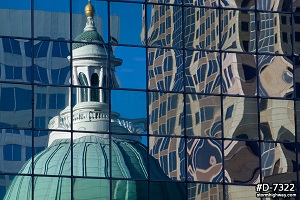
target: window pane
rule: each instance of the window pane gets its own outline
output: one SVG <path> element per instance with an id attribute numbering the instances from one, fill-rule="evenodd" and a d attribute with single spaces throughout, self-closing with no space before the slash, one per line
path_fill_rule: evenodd
<path id="1" fill-rule="evenodd" d="M 225 176 L 226 182 L 232 183 L 249 184 L 258 184 L 260 175 L 259 154 L 259 143 L 257 142 L 226 140 L 224 143 L 224 158 Z"/>
<path id="2" fill-rule="evenodd" d="M 259 89 L 260 95 L 264 97 L 281 97 L 292 98 L 294 91 L 293 85 L 294 87 L 293 80 L 293 62 L 288 57 L 280 56 L 259 55 L 258 58 L 260 62 L 258 66 L 259 70 L 259 78 L 260 82 Z"/>
<path id="3" fill-rule="evenodd" d="M 220 77 L 220 58 L 221 58 L 219 53 L 202 51 L 186 51 L 185 68 L 185 82 L 186 90 L 190 92 L 207 93 L 220 93 L 221 80 Z"/>
<path id="4" fill-rule="evenodd" d="M 294 164 L 292 164 L 296 162 L 296 148 L 295 144 L 291 143 L 267 143 L 265 142 L 260 144 L 261 146 L 261 164 L 262 164 L 261 168 L 263 176 L 263 181 L 271 184 L 279 182 L 284 183 L 289 183 L 297 181 L 297 175 Z"/>
<path id="5" fill-rule="evenodd" d="M 111 11 L 110 12 L 118 16 L 122 19 L 114 22 L 116 22 L 114 25 L 113 21 L 110 25 L 111 33 L 112 34 L 114 33 L 114 29 L 119 29 L 120 30 L 119 35 L 120 39 L 119 40 L 116 38 L 119 43 L 122 44 L 129 44 L 142 45 L 140 37 L 140 35 L 144 34 L 144 32 L 142 28 L 142 15 L 143 11 L 142 8 L 142 4 L 125 3 L 117 2 L 111 2 L 110 7 Z M 128 34 L 128 27 L 130 23 L 130 34 Z M 133 20 L 136 23 L 132 23 Z M 111 35 L 112 38 L 115 35 Z"/>
<path id="6" fill-rule="evenodd" d="M 91 199 L 100 199 L 98 200 L 110 199 L 110 181 L 106 179 L 95 179 L 79 178 L 75 178 L 73 183 L 74 187 L 73 191 L 73 195 L 75 199 L 84 199 L 88 196 Z"/>
<path id="7" fill-rule="evenodd" d="M 188 173 L 188 180 L 193 181 L 218 182 L 223 182 L 223 176 L 222 178 L 223 172 L 222 157 L 222 144 L 221 140 L 201 139 L 187 139 L 187 149 L 188 155 L 187 155 L 189 159 L 187 163 Z"/>
<path id="8" fill-rule="evenodd" d="M 23 37 L 30 37 L 31 35 L 31 1 L 29 0 L 25 0 L 21 1 L 6 1 L 0 5 L 1 12 L 0 13 L 0 23 L 4 25 L 1 29 L 0 31 L 0 35 L 8 36 Z"/>
<path id="9" fill-rule="evenodd" d="M 31 128 L 31 114 L 32 102 L 31 86 L 27 85 L 12 84 L 8 84 L 0 83 L 0 90 L 1 94 L 0 99 L 0 125 L 3 127 L 16 127 Z"/>
<path id="10" fill-rule="evenodd" d="M 162 93 L 156 92 L 151 92 L 148 95 L 149 106 L 148 104 L 149 112 L 149 133 L 156 135 L 183 135 L 184 131 L 185 121 L 184 122 L 185 117 L 183 113 L 183 109 L 184 105 L 183 100 L 183 95 L 181 94 Z"/>
<path id="11" fill-rule="evenodd" d="M 180 180 L 182 181 L 186 179 L 186 175 L 185 168 L 186 170 L 185 147 L 185 142 L 184 138 L 157 137 L 150 137 L 149 140 L 150 159 L 149 160 L 150 174 L 150 178 L 156 180 L 165 180 L 162 175 L 163 173 L 167 175 L 170 180 Z M 155 161 L 153 157 L 156 159 Z"/>
<path id="12" fill-rule="evenodd" d="M 34 82 L 37 83 L 45 84 L 66 85 L 70 84 L 69 78 L 70 80 L 70 63 L 67 58 L 70 54 L 70 48 L 69 43 L 61 42 L 40 41 L 36 40 L 34 44 L 34 64 L 33 68 L 34 72 Z"/>
<path id="13" fill-rule="evenodd" d="M 27 83 L 31 82 L 31 62 L 28 53 L 31 53 L 31 42 L 27 40 L 23 40 L 10 38 L 1 38 L 0 36 L 0 46 L 4 45 L 3 46 L 3 48 L 0 48 L 0 54 L 4 56 L 0 56 L 0 64 L 1 68 L 0 79 L 2 81 L 27 82 Z"/>
<path id="14" fill-rule="evenodd" d="M 257 99 L 253 98 L 233 97 L 227 97 L 223 99 L 223 111 L 224 137 L 229 138 L 236 138 L 250 140 L 258 140 L 259 136 L 258 135 L 258 118 Z"/>
<path id="15" fill-rule="evenodd" d="M 108 15 L 107 2 L 103 1 L 93 1 L 91 2 L 96 12 L 94 12 L 94 23 L 97 30 L 98 34 L 94 34 L 93 30 L 87 34 L 82 34 L 86 25 L 87 19 L 87 18 L 84 12 L 85 7 L 87 3 L 86 1 L 77 0 L 73 0 L 72 3 L 72 20 L 73 24 L 71 25 L 72 27 L 72 37 L 73 41 L 81 41 L 90 42 L 103 43 L 108 42 Z M 91 38 L 87 40 L 83 38 L 86 36 L 96 36 L 99 40 L 97 41 L 93 40 L 94 37 L 89 37 Z M 113 23 L 113 16 L 111 19 L 111 23 Z M 114 22 L 117 24 L 118 22 L 119 21 Z"/>
<path id="16" fill-rule="evenodd" d="M 34 0 L 34 34 L 35 38 L 43 38 L 63 40 L 70 38 L 70 6 L 68 1 L 63 1 L 55 0 L 50 3 L 52 4 L 46 4 L 41 0 Z M 58 4 L 60 6 L 54 6 Z"/>
<path id="17" fill-rule="evenodd" d="M 144 92 L 125 91 L 117 90 L 111 90 L 111 97 L 112 98 L 111 105 L 111 117 L 112 121 L 111 126 L 111 131 L 115 133 L 129 133 L 136 134 L 140 133 L 143 134 L 147 133 L 147 121 L 146 114 L 147 116 L 146 103 L 146 93 Z"/>
<path id="18" fill-rule="evenodd" d="M 290 100 L 285 100 L 265 99 L 261 99 L 260 104 L 260 127 L 262 136 L 262 139 L 272 141 L 284 141 L 295 142 L 295 133 L 294 110 L 294 102 Z"/>
<path id="19" fill-rule="evenodd" d="M 148 71 L 148 89 L 152 90 L 169 91 L 183 91 L 184 87 L 183 64 L 183 52 L 179 50 L 161 49 L 156 49 L 152 48 L 148 50 L 148 65 L 147 63 Z"/>
<path id="20" fill-rule="evenodd" d="M 115 46 L 113 47 L 114 51 L 114 57 L 117 58 L 124 60 L 120 66 L 116 66 L 112 72 L 111 71 L 112 87 L 117 88 L 128 88 L 145 89 L 146 87 L 146 49 L 142 48 L 127 47 L 119 46 Z M 110 59 L 114 60 L 114 58 Z"/>
<path id="21" fill-rule="evenodd" d="M 149 46 L 177 47 L 181 48 L 183 46 L 182 39 L 182 7 L 178 6 L 160 5 L 148 4 L 147 10 L 148 14 L 146 17 L 148 29 L 147 32 L 148 39 L 146 42 L 145 36 L 141 35 L 142 40 L 145 44 L 147 42 Z M 175 2 L 177 1 L 179 0 L 175 0 Z M 145 29 L 145 27 L 142 28 Z M 144 26 L 144 21 L 143 24 Z"/>
<path id="22" fill-rule="evenodd" d="M 191 183 L 189 184 L 188 185 L 188 193 L 189 199 L 194 199 L 192 198 L 198 199 L 196 198 L 203 199 L 224 199 L 223 196 L 223 187 L 222 185 L 214 184 L 205 184 Z"/>
<path id="23" fill-rule="evenodd" d="M 41 86 L 36 86 L 34 92 L 35 90 L 35 110 L 34 115 L 35 113 L 34 127 L 40 129 L 59 129 L 63 126 L 70 126 L 70 124 L 63 124 L 59 119 L 70 119 L 70 112 L 69 108 L 65 108 L 70 104 L 69 90 L 71 90 L 67 87 L 63 87 Z"/>
<path id="24" fill-rule="evenodd" d="M 186 105 L 185 109 L 186 115 L 186 133 L 188 136 L 192 136 L 213 137 L 220 138 L 222 135 L 221 109 L 221 101 L 220 97 L 216 96 L 209 96 L 192 94 L 186 96 L 186 101 L 185 99 Z"/>

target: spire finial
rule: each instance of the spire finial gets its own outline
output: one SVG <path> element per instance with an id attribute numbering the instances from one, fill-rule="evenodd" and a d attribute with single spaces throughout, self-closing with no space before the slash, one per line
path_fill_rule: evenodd
<path id="1" fill-rule="evenodd" d="M 94 8 L 90 1 L 91 0 L 88 0 L 88 4 L 86 6 L 84 10 L 87 17 L 94 17 Z"/>
<path id="2" fill-rule="evenodd" d="M 91 0 L 88 0 L 88 4 L 86 5 L 84 10 L 87 18 L 86 28 L 85 26 L 84 31 L 95 30 L 96 30 L 96 27 L 94 25 L 94 21 L 93 19 L 95 11 L 93 6 L 90 1 Z"/>

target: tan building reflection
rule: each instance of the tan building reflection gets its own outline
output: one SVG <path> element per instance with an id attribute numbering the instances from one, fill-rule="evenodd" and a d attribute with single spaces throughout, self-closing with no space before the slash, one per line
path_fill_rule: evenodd
<path id="1" fill-rule="evenodd" d="M 149 59 L 148 67 L 149 89 L 164 91 L 180 92 L 185 91 L 191 93 L 197 92 L 204 95 L 191 94 L 185 95 L 172 93 L 172 94 L 154 92 L 150 94 L 149 107 L 150 120 L 149 133 L 161 136 L 165 135 L 170 136 L 198 136 L 210 138 L 192 139 L 161 137 L 151 137 L 149 142 L 152 155 L 158 159 L 166 174 L 174 180 L 180 180 L 212 182 L 217 184 L 191 184 L 189 188 L 189 199 L 222 199 L 225 193 L 228 199 L 240 199 L 243 193 L 243 199 L 252 199 L 256 196 L 254 186 L 237 186 L 241 184 L 255 184 L 261 181 L 270 182 L 282 181 L 289 182 L 296 180 L 296 148 L 294 144 L 288 142 L 295 142 L 294 100 L 282 100 L 282 98 L 291 98 L 295 95 L 293 78 L 294 65 L 299 65 L 299 48 L 297 35 L 299 34 L 300 15 L 283 14 L 278 12 L 299 11 L 300 1 L 295 1 L 292 8 L 290 1 L 256 1 L 257 9 L 263 11 L 255 13 L 255 1 L 222 0 L 220 6 L 227 9 L 217 9 L 218 1 L 214 0 L 206 1 L 184 1 L 186 5 L 209 6 L 213 8 L 199 8 L 185 7 L 183 13 L 180 6 L 156 5 L 151 5 L 151 19 L 148 23 L 149 27 L 147 39 L 142 36 L 142 40 L 149 45 L 158 47 L 149 49 L 148 53 Z M 195 50 L 160 49 L 159 46 L 182 47 L 183 43 L 187 47 Z M 226 186 L 224 193 L 222 185 L 217 185 L 223 181 L 238 185 Z M 269 141 L 286 142 L 282 143 L 255 142 L 260 139 Z M 238 139 L 233 141 L 227 140 L 222 144 L 221 136 L 228 139 Z M 223 97 L 218 96 L 221 92 L 224 94 L 235 95 Z M 167 3 L 176 4 L 181 3 L 174 0 Z M 249 9 L 241 12 L 235 8 Z M 150 2 L 166 3 L 154 0 Z M 227 52 L 218 53 L 219 49 Z M 263 99 L 255 98 L 260 95 Z M 273 97 L 281 99 L 267 99 Z M 225 130 L 222 134 L 222 125 Z M 181 30 L 185 30 L 183 36 Z M 299 70 L 295 69 L 296 75 Z M 249 96 L 254 98 L 243 97 Z"/>

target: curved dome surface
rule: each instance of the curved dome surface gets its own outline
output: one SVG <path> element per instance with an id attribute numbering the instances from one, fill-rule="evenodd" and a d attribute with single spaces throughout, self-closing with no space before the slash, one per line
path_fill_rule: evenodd
<path id="1" fill-rule="evenodd" d="M 147 195 L 148 185 L 147 181 L 142 181 L 148 179 L 147 162 L 149 160 L 151 179 L 158 180 L 166 180 L 152 185 L 152 191 L 158 191 L 150 195 L 157 199 L 185 199 L 184 188 L 182 188 L 176 183 L 168 183 L 169 178 L 164 173 L 156 160 L 147 153 L 147 148 L 142 144 L 136 141 L 120 139 L 112 139 L 110 144 L 108 139 L 106 139 L 91 135 L 74 140 L 73 145 L 73 174 L 76 178 L 73 179 L 73 195 L 74 199 L 109 199 L 110 191 L 110 177 L 123 180 L 112 180 L 112 199 L 147 199 Z M 70 139 L 56 140 L 46 149 L 34 157 L 34 173 L 42 176 L 34 176 L 34 195 L 35 199 L 70 199 L 71 189 L 71 179 L 66 176 L 71 176 L 71 147 Z M 27 200 L 31 199 L 32 183 L 32 178 L 29 176 L 17 176 L 13 181 L 4 199 L 14 199 Z M 19 172 L 22 174 L 28 174 L 32 173 L 32 162 L 30 159 Z M 53 177 L 47 177 L 41 175 L 52 175 Z M 128 180 L 125 179 L 135 179 L 140 181 Z M 96 178 L 101 176 L 101 180 Z"/>
<path id="2" fill-rule="evenodd" d="M 104 41 L 102 37 L 100 35 L 96 30 L 88 30 L 83 32 L 74 39 L 74 41 L 87 42 L 93 42 L 104 43 Z M 74 43 L 73 42 L 72 47 L 73 50 L 89 44 L 85 43 Z"/>

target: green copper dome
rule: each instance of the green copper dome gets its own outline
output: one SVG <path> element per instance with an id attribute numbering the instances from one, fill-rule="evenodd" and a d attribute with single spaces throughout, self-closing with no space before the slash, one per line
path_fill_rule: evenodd
<path id="1" fill-rule="evenodd" d="M 103 38 L 100 35 L 96 30 L 87 30 L 89 31 L 85 31 L 79 35 L 74 39 L 74 41 L 89 42 L 105 43 L 104 42 Z M 87 43 L 73 43 L 72 48 L 73 50 L 81 47 L 86 45 L 90 45 Z"/>
<path id="2" fill-rule="evenodd" d="M 46 149 L 34 157 L 34 173 L 41 176 L 34 176 L 34 198 L 46 200 L 59 199 L 70 199 L 71 187 L 73 187 L 73 195 L 74 199 L 86 200 L 99 199 L 110 199 L 110 186 L 112 186 L 112 199 L 122 199 L 126 200 L 143 199 L 147 199 L 148 181 L 142 181 L 148 179 L 147 161 L 149 162 L 151 179 L 164 181 L 151 185 L 152 189 L 157 192 L 150 195 L 155 199 L 184 199 L 184 189 L 180 187 L 177 183 L 167 183 L 171 180 L 164 174 L 157 161 L 147 153 L 147 148 L 142 144 L 136 141 L 120 139 L 112 139 L 111 143 L 106 139 L 91 135 L 74 140 L 73 145 L 73 174 L 75 177 L 72 185 L 70 178 L 67 177 L 71 175 L 71 150 L 70 139 L 64 139 L 56 140 Z M 32 196 L 32 178 L 29 176 L 17 176 L 13 181 L 4 199 L 7 200 L 31 200 Z M 30 159 L 19 172 L 22 174 L 32 174 L 32 162 Z M 110 184 L 110 177 L 116 179 Z M 45 175 L 50 175 L 53 177 L 45 177 Z M 128 180 L 129 179 L 141 180 L 140 181 Z"/>

